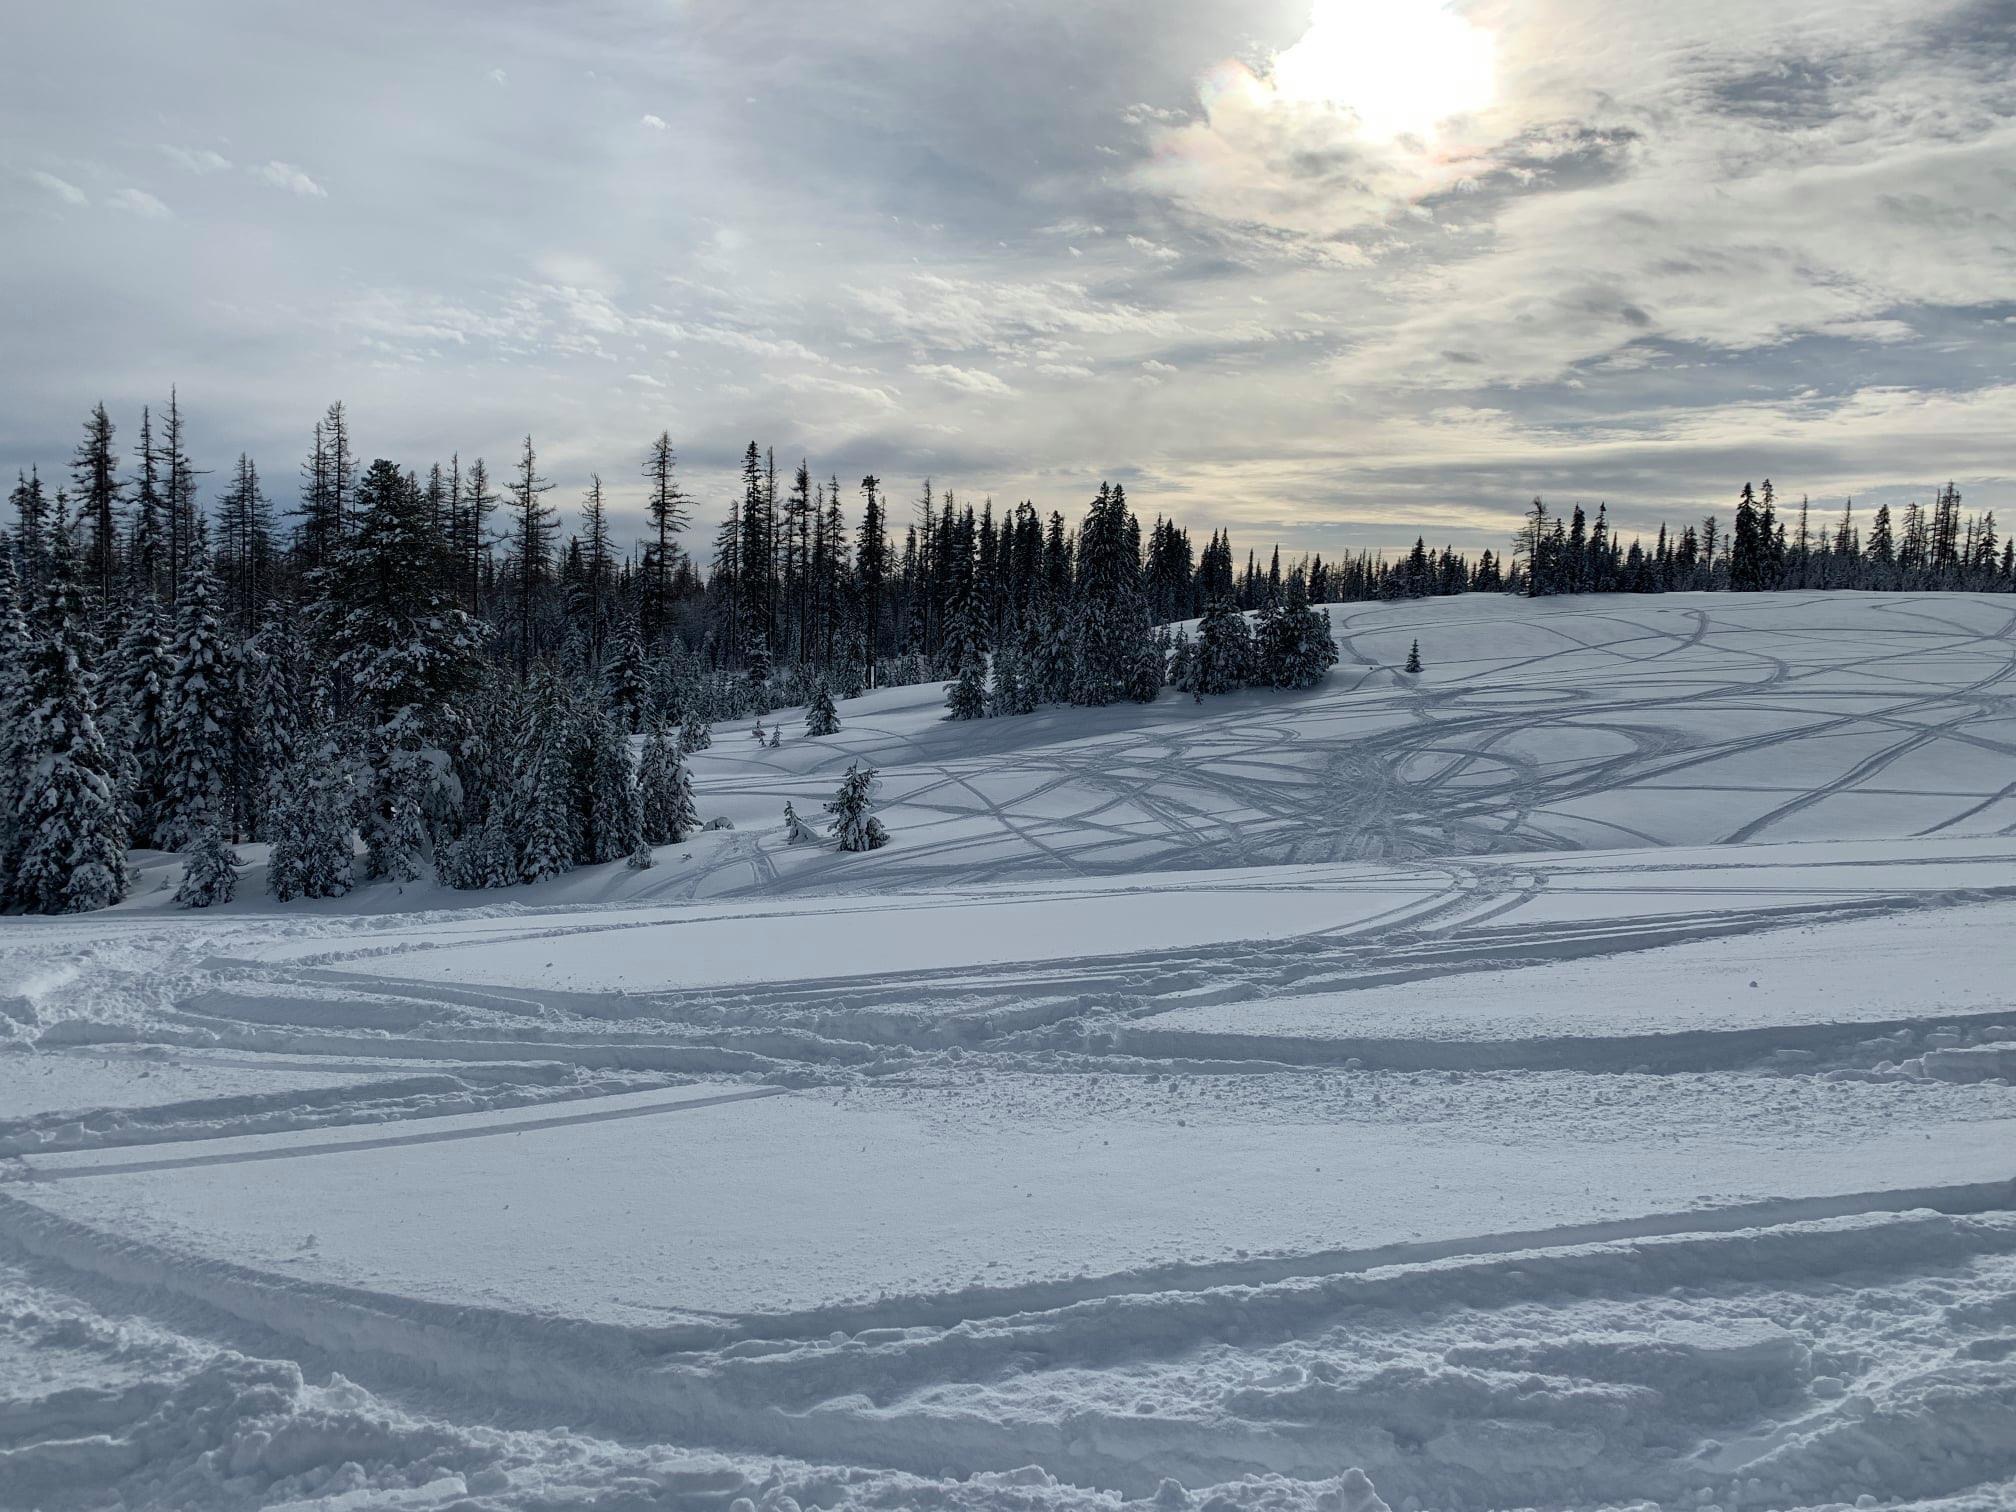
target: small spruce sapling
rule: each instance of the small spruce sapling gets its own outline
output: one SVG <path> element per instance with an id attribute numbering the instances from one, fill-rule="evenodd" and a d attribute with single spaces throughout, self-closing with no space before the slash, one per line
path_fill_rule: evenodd
<path id="1" fill-rule="evenodd" d="M 868 851 L 887 845 L 889 837 L 885 828 L 872 812 L 877 785 L 875 770 L 854 764 L 850 766 L 841 786 L 834 797 L 825 804 L 826 811 L 834 817 L 828 833 L 843 851 Z"/>
<path id="2" fill-rule="evenodd" d="M 787 800 L 784 810 L 784 818 L 788 845 L 819 844 L 822 837 L 797 814 L 792 803 Z"/>

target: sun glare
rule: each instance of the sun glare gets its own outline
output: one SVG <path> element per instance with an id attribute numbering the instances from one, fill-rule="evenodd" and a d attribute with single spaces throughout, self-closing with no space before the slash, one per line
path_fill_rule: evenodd
<path id="1" fill-rule="evenodd" d="M 1490 31 L 1473 25 L 1439 0 L 1315 0 L 1308 32 L 1274 60 L 1273 85 L 1282 98 L 1335 105 L 1352 112 L 1367 135 L 1387 139 L 1408 136 L 1431 138 L 1442 121 L 1489 106 L 1494 92 L 1495 39 Z"/>

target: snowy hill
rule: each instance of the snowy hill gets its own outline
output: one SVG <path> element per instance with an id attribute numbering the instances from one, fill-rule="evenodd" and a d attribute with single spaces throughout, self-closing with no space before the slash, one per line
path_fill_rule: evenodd
<path id="1" fill-rule="evenodd" d="M 661 1506 L 1358 1507 L 1391 1507 L 1993 1505 L 2016 1483 L 2016 1026 L 2016 599 L 1842 594 L 1512 600 L 1483 596 L 1330 610 L 1343 659 L 1319 688 L 946 724 L 937 685 L 844 700 L 839 735 L 811 740 L 790 710 L 777 749 L 725 726 L 692 762 L 701 814 L 735 824 L 662 849 L 650 871 L 601 866 L 503 894 L 376 886 L 318 905 L 272 905 L 253 875 L 230 906 L 191 918 L 151 883 L 113 913 L 0 927 L 0 1505 Z M 783 804 L 813 815 L 853 760 L 879 767 L 891 846 L 857 856 L 785 842 Z"/>

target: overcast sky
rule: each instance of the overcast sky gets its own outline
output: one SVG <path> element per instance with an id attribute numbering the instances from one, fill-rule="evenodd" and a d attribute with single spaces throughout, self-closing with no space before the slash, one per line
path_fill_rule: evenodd
<path id="1" fill-rule="evenodd" d="M 1826 505 L 1920 496 L 1951 475 L 1973 503 L 2016 509 L 2016 0 L 1319 0 L 766 0 L 279 4 L 264 0 L 130 4 L 7 5 L 0 112 L 0 466 L 61 473 L 91 403 L 107 402 L 129 454 L 141 408 L 178 384 L 198 462 L 221 473 L 244 448 L 285 503 L 321 408 L 345 400 L 360 453 L 420 468 L 454 450 L 502 464 L 529 428 L 565 501 L 597 470 L 631 502 L 646 441 L 669 428 L 710 528 L 749 438 L 853 485 L 870 470 L 903 495 L 922 481 L 1077 512 L 1101 477 L 1125 482 L 1138 507 L 1257 546 L 1501 545 L 1527 498 L 1608 503 L 1629 528 L 1724 509 L 1747 477 Z"/>

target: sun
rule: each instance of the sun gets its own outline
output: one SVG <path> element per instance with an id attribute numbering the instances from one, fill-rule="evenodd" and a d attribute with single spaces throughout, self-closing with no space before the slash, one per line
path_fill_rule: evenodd
<path id="1" fill-rule="evenodd" d="M 1315 0 L 1308 32 L 1275 59 L 1271 83 L 1283 99 L 1335 105 L 1352 113 L 1365 135 L 1388 140 L 1409 136 L 1428 141 L 1447 119 L 1481 110 L 1493 101 L 1495 85 L 1495 38 L 1489 30 L 1473 25 L 1441 0 Z"/>

